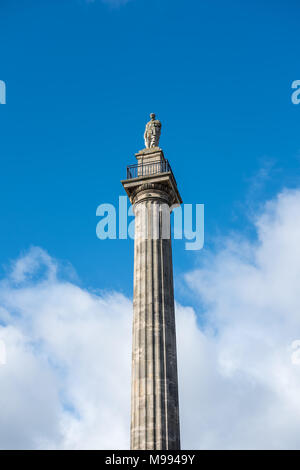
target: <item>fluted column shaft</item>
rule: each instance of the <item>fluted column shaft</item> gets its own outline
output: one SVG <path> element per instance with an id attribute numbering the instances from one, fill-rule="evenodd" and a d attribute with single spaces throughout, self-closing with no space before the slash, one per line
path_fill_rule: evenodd
<path id="1" fill-rule="evenodd" d="M 131 432 L 131 449 L 153 450 L 158 449 L 180 449 L 179 412 L 175 320 L 171 238 L 169 233 L 170 219 L 169 200 L 168 193 L 159 189 L 152 185 L 151 189 L 138 191 L 134 200 L 135 220 L 134 290 L 133 342 L 132 363 Z"/>

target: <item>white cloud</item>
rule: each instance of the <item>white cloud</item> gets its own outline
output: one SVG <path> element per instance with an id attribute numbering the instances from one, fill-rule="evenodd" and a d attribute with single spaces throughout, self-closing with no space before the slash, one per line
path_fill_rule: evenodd
<path id="1" fill-rule="evenodd" d="M 299 342 L 300 338 L 300 247 L 300 191 L 285 191 L 267 205 L 255 221 L 258 238 L 254 241 L 238 236 L 223 240 L 223 246 L 207 257 L 202 267 L 186 276 L 188 285 L 202 304 L 200 322 L 192 308 L 177 306 L 177 323 L 182 441 L 184 448 L 299 448 L 300 392 Z M 6 346 L 6 365 L 0 365 L 1 395 L 0 448 L 126 448 L 129 444 L 131 326 L 132 317 L 131 302 L 116 292 L 102 294 L 90 293 L 71 282 L 58 279 L 59 265 L 46 252 L 38 248 L 33 249 L 11 265 L 11 270 L 0 284 L 0 339 Z"/>
<path id="2" fill-rule="evenodd" d="M 131 303 L 120 294 L 112 293 L 101 296 L 92 294 L 68 282 L 62 282 L 53 276 L 55 262 L 42 250 L 34 248 L 14 264 L 11 275 L 0 284 L 0 324 L 9 326 L 0 326 L 0 338 L 6 346 L 6 364 L 0 367 L 1 384 L 0 405 L 1 411 L 0 448 L 36 448 L 40 447 L 63 448 L 110 448 L 115 441 L 117 447 L 128 447 L 130 372 Z M 44 277 L 41 281 L 31 280 L 33 265 L 38 272 L 44 271 Z M 16 279 L 24 283 L 15 284 Z"/>
<path id="3" fill-rule="evenodd" d="M 185 382 L 183 402 L 191 416 L 196 415 L 198 433 L 194 433 L 191 425 L 187 438 L 193 447 L 205 448 L 299 448 L 300 398 L 300 368 L 297 364 L 300 333 L 300 217 L 300 191 L 284 191 L 277 198 L 266 205 L 263 212 L 256 218 L 257 240 L 253 242 L 237 236 L 223 240 L 223 247 L 206 259 L 202 268 L 188 274 L 186 278 L 189 285 L 201 300 L 205 326 L 198 333 L 198 340 L 188 344 L 189 356 L 198 346 L 200 359 L 193 357 L 193 365 L 198 372 L 193 391 L 190 372 L 181 380 Z M 184 370 L 187 359 L 183 355 L 185 362 L 180 369 Z"/>

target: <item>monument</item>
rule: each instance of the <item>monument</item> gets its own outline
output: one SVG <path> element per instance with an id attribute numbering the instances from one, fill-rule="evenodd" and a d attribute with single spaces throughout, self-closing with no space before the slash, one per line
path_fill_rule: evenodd
<path id="1" fill-rule="evenodd" d="M 170 215 L 173 207 L 180 205 L 182 202 L 172 170 L 159 145 L 161 130 L 161 124 L 152 113 L 151 120 L 147 123 L 144 136 L 146 148 L 135 155 L 138 163 L 127 167 L 127 178 L 122 183 L 133 206 L 135 217 L 134 280 L 133 315 L 132 374 L 131 406 L 131 450 L 180 450 L 180 440 L 177 362 L 171 237 L 170 230 Z"/>

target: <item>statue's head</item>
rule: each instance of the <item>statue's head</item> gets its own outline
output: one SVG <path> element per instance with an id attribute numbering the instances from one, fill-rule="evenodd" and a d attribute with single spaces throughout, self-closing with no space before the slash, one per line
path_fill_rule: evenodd
<path id="1" fill-rule="evenodd" d="M 151 119 L 154 120 L 155 120 L 156 115 L 154 114 L 156 113 L 151 113 L 150 116 Z"/>

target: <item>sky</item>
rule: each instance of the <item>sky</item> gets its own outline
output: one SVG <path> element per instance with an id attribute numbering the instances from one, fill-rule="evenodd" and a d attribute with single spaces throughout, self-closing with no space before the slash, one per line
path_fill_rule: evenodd
<path id="1" fill-rule="evenodd" d="M 185 448 L 299 448 L 300 397 L 300 329 L 298 292 L 300 269 L 299 235 L 300 191 L 299 167 L 300 159 L 299 127 L 300 105 L 292 104 L 292 83 L 300 78 L 298 54 L 300 5 L 296 0 L 213 1 L 143 0 L 116 1 L 54 0 L 2 0 L 0 7 L 0 79 L 6 83 L 6 105 L 0 104 L 0 190 L 1 194 L 0 269 L 0 339 L 6 346 L 6 364 L 0 365 L 1 387 L 0 403 L 5 412 L 0 428 L 0 448 L 125 448 L 129 446 L 130 363 L 132 310 L 133 240 L 98 240 L 96 208 L 102 203 L 117 204 L 124 191 L 120 181 L 126 177 L 126 166 L 135 163 L 135 153 L 144 147 L 143 132 L 150 113 L 155 112 L 163 124 L 160 145 L 171 164 L 184 203 L 205 205 L 205 242 L 202 251 L 187 251 L 183 240 L 173 241 L 182 442 Z M 116 426 L 106 432 L 112 419 Z"/>

